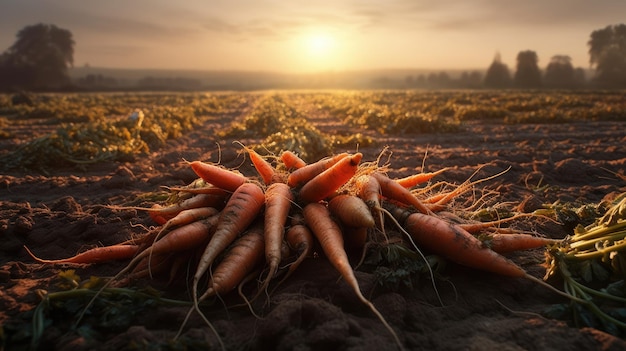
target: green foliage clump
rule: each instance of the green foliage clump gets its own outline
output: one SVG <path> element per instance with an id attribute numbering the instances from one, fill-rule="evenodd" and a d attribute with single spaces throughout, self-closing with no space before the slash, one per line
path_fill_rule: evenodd
<path id="1" fill-rule="evenodd" d="M 578 327 L 593 327 L 618 336 L 626 336 L 626 192 L 615 199 L 615 200 L 602 215 L 598 214 L 593 223 L 586 225 L 579 224 L 573 229 L 573 233 L 562 242 L 549 247 L 546 254 L 548 268 L 546 278 L 557 276 L 563 283 L 565 292 L 577 299 L 568 304 L 555 305 L 544 312 L 551 318 L 558 318 L 567 320 Z M 577 210 L 569 212 L 569 216 L 584 217 L 602 209 L 601 205 L 591 208 L 584 206 Z"/>

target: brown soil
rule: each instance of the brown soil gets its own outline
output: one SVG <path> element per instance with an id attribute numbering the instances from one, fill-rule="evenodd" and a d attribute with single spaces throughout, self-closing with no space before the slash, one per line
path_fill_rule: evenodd
<path id="1" fill-rule="evenodd" d="M 196 178 L 184 160 L 218 161 L 220 156 L 211 131 L 224 126 L 208 123 L 134 163 L 89 165 L 86 170 L 62 169 L 48 175 L 15 173 L 0 175 L 0 325 L 13 323 L 39 303 L 38 289 L 54 291 L 56 275 L 61 271 L 72 267 L 81 277 L 114 275 L 126 262 L 117 262 L 95 265 L 44 265 L 34 262 L 23 249 L 24 244 L 40 257 L 51 258 L 68 257 L 90 246 L 115 244 L 143 231 L 153 223 L 142 211 L 114 211 L 102 205 L 136 203 L 139 195 L 158 191 L 161 185 L 184 185 Z M 480 165 L 489 164 L 483 168 L 483 174 L 494 174 L 509 168 L 507 173 L 483 185 L 500 192 L 501 201 L 511 201 L 527 212 L 554 201 L 593 203 L 626 191 L 624 176 L 626 169 L 626 124 L 614 122 L 592 122 L 550 125 L 506 125 L 489 122 L 472 122 L 463 133 L 380 138 L 379 145 L 360 148 L 365 160 L 374 161 L 385 144 L 393 153 L 391 160 L 392 176 L 404 176 L 424 169 L 430 171 L 451 167 L 444 177 L 447 181 L 459 183 L 468 178 Z M 572 350 L 622 350 L 626 348 L 624 340 L 594 329 L 578 329 L 563 322 L 542 317 L 540 313 L 550 305 L 564 302 L 563 298 L 530 281 L 497 276 L 465 268 L 449 263 L 443 272 L 447 279 L 435 282 L 445 305 L 438 304 L 431 282 L 425 278 L 415 290 L 385 291 L 377 286 L 371 273 L 357 272 L 361 288 L 396 330 L 408 350 Z M 259 302 L 253 307 L 264 319 L 257 319 L 245 308 L 225 309 L 220 302 L 207 309 L 208 316 L 229 349 L 317 350 L 322 349 L 387 350 L 395 347 L 390 335 L 375 316 L 355 299 L 354 295 L 323 258 L 312 258 L 305 262 L 298 272 L 273 294 L 269 306 Z M 136 317 L 128 329 L 102 335 L 101 342 L 94 344 L 59 326 L 48 326 L 42 340 L 47 349 L 70 350 L 143 348 L 172 339 L 183 321 L 188 307 L 150 307 Z M 534 276 L 542 277 L 545 272 L 542 249 L 513 254 L 509 256 Z M 217 339 L 199 316 L 193 316 L 184 333 L 184 337 L 217 347 Z M 230 139 L 221 142 L 221 163 L 228 167 L 239 167 L 244 174 L 254 174 L 253 169 L 239 157 Z M 163 281 L 141 280 L 137 286 L 153 285 L 172 298 L 189 299 L 184 283 L 168 289 Z M 562 239 L 567 233 L 566 228 L 556 225 L 538 227 L 543 235 Z M 326 131 L 348 131 L 346 127 L 326 123 L 320 127 Z M 5 139 L 0 145 L 3 150 L 9 149 L 18 141 Z M 226 297 L 225 304 L 241 303 L 237 296 Z"/>

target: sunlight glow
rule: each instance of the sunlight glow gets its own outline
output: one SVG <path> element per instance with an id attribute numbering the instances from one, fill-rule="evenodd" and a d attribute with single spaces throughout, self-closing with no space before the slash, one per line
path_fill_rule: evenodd
<path id="1" fill-rule="evenodd" d="M 334 38 L 329 35 L 325 33 L 317 33 L 309 35 L 306 39 L 306 45 L 310 54 L 318 56 L 323 56 L 330 55 L 335 45 Z"/>
<path id="2" fill-rule="evenodd" d="M 309 72 L 316 71 L 324 71 L 336 69 L 342 62 L 342 49 L 338 44 L 338 38 L 329 30 L 321 28 L 311 28 L 294 38 L 295 42 L 295 59 L 297 56 L 298 65 L 300 70 Z"/>

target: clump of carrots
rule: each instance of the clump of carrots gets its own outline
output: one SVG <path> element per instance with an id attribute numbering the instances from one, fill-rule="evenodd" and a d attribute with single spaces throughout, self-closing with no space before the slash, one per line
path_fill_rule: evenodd
<path id="1" fill-rule="evenodd" d="M 129 264 L 103 287 L 145 277 L 162 276 L 173 279 L 191 263 L 195 268 L 191 280 L 193 306 L 188 313 L 198 312 L 210 324 L 200 309 L 200 303 L 212 297 L 225 296 L 255 278 L 260 282 L 252 299 L 269 294 L 292 273 L 318 246 L 340 276 L 354 291 L 356 297 L 383 323 L 399 348 L 403 349 L 403 340 L 361 291 L 348 255 L 351 249 L 365 252 L 368 242 L 388 240 L 388 232 L 402 232 L 407 246 L 423 256 L 422 249 L 462 265 L 507 276 L 526 278 L 542 283 L 501 253 L 553 245 L 553 240 L 514 230 L 503 224 L 527 216 L 522 214 L 489 222 L 473 221 L 454 215 L 453 201 L 464 194 L 472 192 L 475 185 L 484 180 L 468 181 L 456 186 L 444 182 L 432 183 L 433 179 L 445 173 L 447 169 L 396 179 L 387 176 L 389 165 L 379 165 L 380 161 L 364 162 L 362 153 L 342 153 L 308 164 L 291 151 L 285 151 L 276 157 L 264 157 L 252 149 L 243 147 L 258 174 L 251 176 L 214 164 L 197 161 L 190 162 L 190 166 L 200 179 L 186 186 L 168 188 L 176 202 L 139 209 L 146 210 L 158 226 L 143 236 L 114 246 L 95 248 L 71 258 L 54 260 L 35 259 L 43 263 L 96 263 L 108 260 L 128 259 Z"/>

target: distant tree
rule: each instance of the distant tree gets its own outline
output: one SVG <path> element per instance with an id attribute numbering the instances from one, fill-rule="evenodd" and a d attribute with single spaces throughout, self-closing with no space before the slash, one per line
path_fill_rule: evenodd
<path id="1" fill-rule="evenodd" d="M 575 83 L 577 87 L 584 87 L 587 83 L 587 79 L 585 71 L 583 68 L 577 67 L 574 71 L 574 77 Z"/>
<path id="2" fill-rule="evenodd" d="M 577 84 L 575 76 L 575 71 L 569 56 L 565 55 L 554 55 L 551 59 L 546 68 L 544 80 L 546 87 L 553 88 L 561 88 L 566 89 L 571 88 L 575 88 Z"/>
<path id="3" fill-rule="evenodd" d="M 437 76 L 437 86 L 441 88 L 447 88 L 451 86 L 451 83 L 452 81 L 448 73 L 444 71 L 441 71 Z"/>
<path id="4" fill-rule="evenodd" d="M 55 88 L 67 85 L 70 81 L 67 68 L 73 64 L 74 42 L 70 31 L 47 24 L 38 24 L 25 27 L 18 32 L 16 42 L 0 56 L 0 88 L 42 89 L 49 88 Z"/>
<path id="5" fill-rule="evenodd" d="M 492 88 L 506 88 L 510 87 L 512 82 L 509 70 L 507 65 L 501 62 L 501 57 L 499 53 L 497 53 L 492 63 L 489 67 L 486 73 L 484 83 L 485 87 Z"/>
<path id="6" fill-rule="evenodd" d="M 464 71 L 461 75 L 459 79 L 459 87 L 464 88 L 468 88 L 473 89 L 480 88 L 483 80 L 481 73 L 477 71 L 468 72 Z"/>
<path id="7" fill-rule="evenodd" d="M 527 50 L 525 51 L 520 51 L 517 56 L 517 68 L 514 77 L 515 86 L 521 88 L 538 88 L 542 86 L 541 76 L 541 72 L 538 66 L 538 57 L 535 51 Z"/>
<path id="8" fill-rule="evenodd" d="M 588 42 L 590 58 L 590 64 L 596 71 L 594 79 L 597 84 L 603 87 L 612 88 L 622 88 L 626 87 L 626 24 L 620 24 L 618 25 L 610 25 L 602 29 L 593 31 Z"/>

